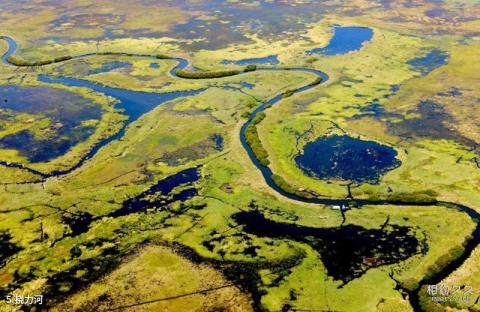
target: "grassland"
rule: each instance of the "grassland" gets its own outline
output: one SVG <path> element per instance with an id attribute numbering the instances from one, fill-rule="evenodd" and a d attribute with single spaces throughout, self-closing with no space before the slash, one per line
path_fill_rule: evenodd
<path id="1" fill-rule="evenodd" d="M 117 87 L 136 89 L 140 91 L 157 92 L 169 92 L 183 90 L 201 89 L 210 86 L 218 86 L 218 90 L 211 88 L 206 94 L 195 100 L 197 108 L 213 110 L 214 117 L 220 120 L 224 118 L 238 118 L 239 112 L 251 110 L 259 101 L 267 99 L 271 94 L 275 94 L 286 88 L 295 88 L 304 84 L 304 79 L 311 75 L 300 73 L 294 75 L 278 72 L 252 72 L 239 78 L 226 78 L 209 82 L 204 80 L 197 83 L 191 83 L 187 81 L 180 81 L 166 75 L 176 63 L 176 61 L 166 60 L 160 60 L 156 63 L 160 65 L 159 69 L 149 68 L 153 60 L 132 57 L 108 56 L 100 56 L 94 58 L 69 62 L 59 65 L 57 69 L 60 73 L 84 78 L 84 75 L 99 68 L 102 63 L 128 59 L 132 65 L 131 70 L 117 70 L 87 76 L 91 81 Z M 116 101 L 83 88 L 65 87 L 57 84 L 56 88 L 75 92 L 96 103 L 100 104 L 103 110 L 102 119 L 97 123 L 95 133 L 85 141 L 71 149 L 68 153 L 49 162 L 30 164 L 27 159 L 21 158 L 14 150 L 2 150 L 4 160 L 23 164 L 44 173 L 48 173 L 57 170 L 65 170 L 77 163 L 95 145 L 103 139 L 118 132 L 126 118 L 115 107 Z M 2 123 L 2 136 L 14 134 L 26 129 L 33 133 L 37 133 L 51 127 L 51 122 L 43 117 L 17 113 L 12 116 L 14 120 L 10 123 Z M 225 103 L 229 102 L 227 97 L 240 97 L 245 107 L 231 107 L 227 110 L 228 104 L 220 110 L 211 106 L 206 107 L 204 103 L 210 103 L 212 99 Z M 22 78 L 22 84 L 32 86 L 47 86 L 35 80 L 37 76 L 30 74 L 25 74 Z M 262 83 L 267 78 L 277 81 L 279 76 L 285 85 L 275 86 Z M 185 102 L 179 108 L 185 111 L 190 104 Z M 252 85 L 251 89 L 241 86 L 245 82 Z M 10 83 L 14 82 L 12 75 L 5 78 Z M 241 90 L 242 94 L 234 94 L 235 89 Z M 137 88 L 132 76 L 137 78 Z M 81 66 L 82 70 L 73 74 Z M 157 85 L 167 86 L 161 89 Z"/>
<path id="2" fill-rule="evenodd" d="M 476 76 L 477 71 L 464 59 L 470 56 L 469 50 L 477 49 L 473 46 L 452 50 L 449 63 L 425 77 L 415 78 L 415 73 L 403 66 L 405 60 L 413 56 L 394 54 L 384 59 L 393 63 L 381 65 L 381 60 L 375 61 L 370 57 L 376 64 L 376 71 L 366 64 L 352 63 L 347 66 L 340 60 L 332 62 L 340 67 L 333 72 L 341 72 L 341 67 L 349 69 L 344 75 L 354 80 L 334 77 L 327 88 L 322 87 L 300 96 L 284 100 L 282 104 L 269 110 L 264 121 L 257 127 L 271 163 L 271 168 L 296 188 L 306 188 L 324 196 L 342 197 L 347 195 L 346 182 L 338 181 L 322 181 L 307 177 L 296 165 L 293 158 L 300 153 L 305 144 L 320 136 L 344 133 L 367 140 L 372 140 L 395 147 L 398 153 L 398 157 L 405 165 L 386 174 L 377 185 L 365 184 L 352 186 L 353 197 L 375 199 L 404 197 L 410 192 L 412 200 L 432 193 L 436 199 L 458 202 L 477 207 L 478 198 L 472 184 L 466 181 L 478 181 L 475 161 L 476 153 L 471 151 L 472 146 L 454 142 L 454 138 L 463 142 L 477 142 L 475 128 L 468 120 L 469 114 L 477 114 L 466 107 L 462 118 L 456 105 L 456 111 L 444 101 L 450 100 L 457 104 L 457 98 L 440 95 L 454 86 L 468 85 Z M 417 137 L 405 139 L 396 129 L 402 124 L 402 119 L 408 120 L 420 118 L 414 106 L 424 99 L 433 99 L 447 109 L 444 126 L 458 129 L 452 136 L 446 129 L 444 135 L 453 139 L 441 139 L 440 134 L 424 135 L 419 132 Z M 395 44 L 409 45 L 408 51 L 414 51 L 418 43 L 408 38 L 402 38 L 386 33 L 381 40 L 371 42 L 363 51 L 371 56 L 376 54 L 375 49 L 380 49 L 391 35 L 395 42 L 386 46 L 392 46 L 392 53 L 396 53 Z M 376 98 L 386 107 L 387 112 L 377 117 L 361 112 Z M 389 86 L 402 84 L 398 92 L 393 96 Z M 417 89 L 427 85 L 435 85 L 435 88 Z M 382 59 L 389 51 L 382 47 Z M 476 97 L 470 91 L 466 91 L 466 97 Z M 368 73 L 362 74 L 362 68 L 369 69 Z M 390 72 L 393 66 L 398 73 Z M 280 144 L 287 139 L 289 144 Z M 374 83 L 377 78 L 382 83 Z M 408 97 L 416 99 L 409 102 Z M 442 80 L 438 77 L 449 77 Z"/>
<path id="3" fill-rule="evenodd" d="M 148 245 L 126 259 L 116 270 L 92 285 L 87 290 L 72 297 L 56 306 L 52 311 L 62 311 L 86 308 L 98 310 L 102 310 L 132 305 L 132 309 L 139 311 L 163 310 L 168 311 L 178 311 L 187 306 L 192 309 L 206 310 L 219 309 L 226 311 L 251 311 L 250 299 L 246 296 L 214 270 L 204 265 L 196 265 L 165 247 L 152 245 Z M 155 302 L 138 305 L 140 303 L 155 300 Z M 179 288 L 184 292 L 184 296 L 179 295 Z"/>
<path id="4" fill-rule="evenodd" d="M 2 269 L 3 280 L 13 282 L 18 274 L 28 281 L 20 289 L 50 293 L 52 289 L 69 294 L 77 288 L 69 282 L 72 278 L 82 285 L 110 271 L 119 255 L 128 254 L 141 242 L 156 239 L 179 242 L 193 249 L 205 259 L 238 263 L 244 266 L 266 263 L 257 269 L 259 273 L 255 288 L 266 292 L 259 303 L 266 308 L 273 310 L 290 302 L 289 295 L 291 288 L 297 293 L 296 307 L 323 306 L 324 297 L 319 299 L 313 289 L 299 290 L 297 281 L 314 268 L 315 274 L 308 273 L 308 278 L 322 277 L 315 283 L 326 281 L 328 298 L 354 297 L 366 285 L 386 281 L 390 288 L 386 288 L 381 284 L 371 292 L 378 292 L 371 300 L 371 306 L 386 297 L 385 303 L 397 302 L 406 305 L 387 278 L 389 270 L 377 268 L 342 290 L 337 290 L 338 283 L 329 279 L 316 252 L 307 246 L 286 240 L 271 240 L 242 233 L 241 228 L 233 227 L 229 218 L 234 213 L 248 208 L 253 199 L 269 217 L 288 222 L 294 218 L 298 224 L 319 227 L 338 226 L 343 221 L 339 212 L 324 207 L 294 204 L 278 197 L 253 175 L 258 175 L 238 145 L 236 128 L 216 123 L 206 115 L 194 114 L 195 123 L 187 122 L 193 117 L 173 108 L 184 103 L 180 99 L 176 102 L 156 109 L 138 120 L 127 132 L 123 140 L 109 145 L 73 175 L 60 179 L 49 179 L 43 187 L 32 185 L 9 186 L 2 199 L 5 219 L 13 241 L 24 249 Z M 199 163 L 205 163 L 202 173 L 204 178 L 198 186 L 202 193 L 184 206 L 173 206 L 118 218 L 101 217 L 117 209 L 124 198 L 137 193 L 155 179 Z M 447 221 L 462 223 L 462 228 L 446 224 L 439 227 L 429 228 L 432 223 L 426 217 L 436 218 L 449 212 L 442 208 L 432 209 L 422 208 L 425 215 L 417 216 L 418 208 L 402 209 L 387 207 L 383 209 L 372 208 L 365 216 L 362 209 L 347 215 L 348 222 L 368 227 L 381 226 L 386 215 L 392 215 L 392 223 L 409 223 L 403 219 L 409 215 L 420 223 L 415 231 L 421 238 L 426 230 L 431 236 L 432 253 L 425 259 L 412 260 L 412 265 L 393 266 L 409 278 L 419 278 L 421 273 L 409 273 L 408 269 L 417 267 L 417 261 L 423 261 L 424 268 L 441 256 L 441 243 L 434 237 L 456 228 L 461 232 L 452 233 L 449 245 L 461 243 L 471 229 L 464 215 L 452 211 Z M 227 148 L 224 153 L 213 153 L 211 157 L 189 162 L 180 167 L 172 168 L 154 161 L 161 153 L 190 145 L 214 133 L 223 133 Z M 105 283 L 121 280 L 120 274 L 141 260 L 125 260 L 126 264 L 97 284 L 73 297 L 66 304 L 77 304 L 85 298 L 96 298 Z M 86 212 L 101 218 L 92 223 L 85 233 L 74 236 L 68 227 L 62 225 L 62 216 Z M 305 258 L 288 273 L 269 263 L 279 263 L 301 255 Z M 172 287 L 171 293 L 182 293 L 185 288 L 183 284 Z M 93 260 L 101 268 L 97 273 L 88 271 Z M 256 256 L 248 256 L 244 250 L 255 246 Z M 141 298 L 150 299 L 160 294 L 155 292 Z M 260 184 L 256 191 L 252 190 L 252 180 Z M 328 303 L 332 306 L 341 306 L 345 301 Z M 204 242 L 209 242 L 213 249 L 206 248 Z M 271 283 L 280 277 L 281 283 Z M 78 247 L 82 252 L 72 252 Z M 125 303 L 132 299 L 126 296 Z M 230 125 L 237 123 L 231 119 Z"/>
<path id="5" fill-rule="evenodd" d="M 56 88 L 78 94 L 95 104 L 101 106 L 102 114 L 100 120 L 91 120 L 92 124 L 95 128 L 95 132 L 84 141 L 74 146 L 66 154 L 47 162 L 30 164 L 29 161 L 20 155 L 15 150 L 1 149 L 1 160 L 29 165 L 36 170 L 47 173 L 57 170 L 64 170 L 69 168 L 90 151 L 93 146 L 102 140 L 113 135 L 121 129 L 126 118 L 120 111 L 115 108 L 116 101 L 87 89 L 60 86 L 56 86 Z M 31 114 L 6 110 L 2 110 L 2 114 L 7 114 L 9 118 L 5 119 L 0 122 L 1 127 L 0 138 L 26 130 L 36 135 L 41 136 L 50 129 L 55 127 L 51 119 L 46 118 L 41 114 Z M 35 76 L 27 75 L 22 77 L 22 85 L 27 86 L 41 86 L 50 87 L 49 85 L 37 82 Z M 13 77 L 8 77 L 0 83 L 8 85 L 17 83 Z"/>
<path id="6" fill-rule="evenodd" d="M 178 242 L 183 233 L 199 222 L 194 219 L 204 217 L 202 209 L 190 215 L 185 210 L 181 213 L 157 212 L 155 217 L 141 213 L 114 219 L 106 217 L 110 212 L 117 210 L 126 198 L 132 196 L 159 179 L 186 167 L 204 163 L 213 157 L 217 157 L 223 153 L 212 149 L 199 159 L 194 158 L 195 150 L 184 149 L 190 146 L 203 147 L 197 144 L 214 135 L 224 135 L 226 146 L 230 146 L 233 135 L 233 126 L 240 121 L 240 111 L 252 109 L 250 95 L 235 95 L 234 91 L 212 88 L 208 91 L 190 99 L 180 99 L 155 109 L 139 119 L 128 128 L 123 139 L 109 144 L 74 173 L 60 178 L 52 178 L 41 184 L 7 184 L 2 195 L 2 214 L 8 227 L 4 229 L 12 236 L 12 241 L 23 250 L 2 269 L 2 275 L 5 281 L 4 289 L 14 289 L 17 282 L 31 290 L 41 291 L 50 296 L 59 291 L 69 295 L 77 286 L 87 283 L 110 270 L 117 256 L 129 253 L 138 243 L 157 237 Z M 280 90 L 296 86 L 304 80 L 305 74 L 274 80 L 275 84 L 261 83 L 252 90 L 259 98 L 268 98 Z M 90 215 L 94 220 L 85 233 L 77 234 L 65 223 L 65 216 L 75 217 Z M 177 167 L 171 167 L 161 160 L 165 154 L 172 153 L 183 149 L 186 161 Z M 251 73 L 253 81 L 260 80 L 263 75 L 281 77 L 284 73 Z M 97 272 L 89 270 L 85 263 L 93 262 L 98 263 L 101 269 Z M 201 206 L 202 200 L 196 198 L 194 206 Z M 221 216 L 212 214 L 211 218 L 223 220 Z M 87 271 L 78 277 L 74 271 Z M 183 208 L 174 205 L 171 212 Z M 170 221 L 165 220 L 166 215 L 172 217 Z M 224 100 L 218 100 L 222 92 Z M 23 278 L 15 278 L 19 273 Z M 233 116 L 228 112 L 237 112 Z M 165 231 L 159 229 L 165 226 Z M 121 247 L 118 240 L 122 240 Z"/>
<path id="7" fill-rule="evenodd" d="M 466 298 L 467 300 L 460 301 L 455 304 L 455 308 L 462 309 L 469 309 L 473 311 L 480 310 L 480 307 L 478 303 L 479 294 L 474 290 L 479 289 L 480 282 L 479 279 L 478 267 L 480 250 L 477 246 L 477 248 L 472 254 L 470 258 L 456 271 L 446 279 L 442 282 L 446 285 L 456 286 L 460 285 L 464 285 L 472 287 L 472 292 L 470 296 Z"/>
<path id="8" fill-rule="evenodd" d="M 410 287 L 423 278 L 440 258 L 450 253 L 444 246 L 460 246 L 473 229 L 474 225 L 465 214 L 439 207 L 403 207 L 381 206 L 379 207 L 365 207 L 346 212 L 347 224 L 356 224 L 368 228 L 380 228 L 388 217 L 392 224 L 409 226 L 420 239 L 426 239 L 429 245 L 427 255 L 418 255 L 400 264 L 372 269 L 363 276 L 340 288 L 341 282 L 333 280 L 329 277 L 316 252 L 307 246 L 294 243 L 297 252 L 304 255 L 303 260 L 278 282 L 279 273 L 281 277 L 283 272 L 273 272 L 267 269 L 261 270 L 262 283 L 266 293 L 262 300 L 262 305 L 269 310 L 279 310 L 287 303 L 298 309 L 335 309 L 349 311 L 357 310 L 370 311 L 382 302 L 386 312 L 389 305 L 401 305 L 407 312 L 409 305 L 395 289 L 396 282 L 388 276 L 392 273 L 395 280 Z M 269 217 L 279 221 L 288 222 L 316 227 L 335 227 L 342 223 L 340 212 L 328 208 L 295 206 L 277 203 L 264 195 L 254 199 Z M 244 207 L 241 200 L 248 196 L 232 184 L 229 193 L 223 194 L 220 190 L 215 190 L 215 198 L 229 204 Z M 222 257 L 228 260 L 229 250 L 240 243 L 228 243 L 231 239 L 225 237 L 226 242 L 218 244 L 226 254 Z M 216 182 L 218 189 L 235 179 L 230 175 Z M 214 166 L 216 172 L 225 165 L 210 163 L 206 170 Z M 235 229 L 228 230 L 229 236 L 235 236 Z M 297 299 L 293 300 L 291 296 L 292 291 Z M 225 208 L 216 210 L 225 212 Z M 303 285 L 315 285 L 307 288 Z M 215 180 L 215 173 L 210 176 Z M 245 184 L 250 180 L 244 178 Z M 366 289 L 369 295 L 365 296 Z M 364 298 L 369 298 L 367 303 Z M 447 237 L 450 241 L 446 242 Z"/>

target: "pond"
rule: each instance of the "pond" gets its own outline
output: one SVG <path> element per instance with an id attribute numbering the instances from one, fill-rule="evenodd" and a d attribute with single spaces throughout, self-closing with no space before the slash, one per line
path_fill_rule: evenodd
<path id="1" fill-rule="evenodd" d="M 116 61 L 110 61 L 112 62 L 107 62 L 101 65 L 100 67 L 93 69 L 88 72 L 88 75 L 92 75 L 101 73 L 105 73 L 118 69 L 131 69 L 132 65 L 128 62 Z"/>
<path id="2" fill-rule="evenodd" d="M 396 158 L 397 152 L 393 148 L 371 141 L 365 141 L 344 135 L 334 135 L 332 136 L 322 137 L 305 145 L 303 153 L 295 157 L 296 164 L 309 176 L 320 179 L 336 179 L 359 182 L 367 182 L 376 183 L 382 174 L 399 166 L 402 163 Z"/>
<path id="3" fill-rule="evenodd" d="M 22 250 L 22 248 L 14 243 L 12 241 L 12 237 L 10 233 L 6 231 L 0 231 L 0 267 L 3 267 L 5 264 L 7 259 L 18 252 Z"/>
<path id="4" fill-rule="evenodd" d="M 128 200 L 124 201 L 121 208 L 109 214 L 110 217 L 118 217 L 127 215 L 132 213 L 143 212 L 150 208 L 161 207 L 177 201 L 184 201 L 198 194 L 197 189 L 192 185 L 201 178 L 199 168 L 195 167 L 193 168 L 187 169 L 165 178 L 154 185 L 144 192 Z M 190 186 L 174 194 L 170 194 L 174 189 L 181 186 Z M 156 196 L 160 196 L 156 201 L 151 199 Z M 166 196 L 171 195 L 170 198 Z"/>
<path id="5" fill-rule="evenodd" d="M 283 223 L 268 219 L 261 213 L 256 210 L 254 211 L 236 213 L 233 217 L 236 223 L 243 226 L 246 232 L 261 237 L 288 239 L 306 243 L 319 252 L 321 260 L 326 268 L 329 276 L 346 283 L 362 275 L 369 269 L 380 266 L 399 262 L 422 252 L 426 249 L 426 245 L 418 240 L 410 231 L 408 227 L 392 225 L 385 225 L 378 229 L 368 229 L 355 225 L 349 225 L 332 228 L 316 228 L 298 225 L 293 223 Z"/>
<path id="6" fill-rule="evenodd" d="M 306 52 L 309 55 L 315 54 L 319 54 L 327 56 L 331 56 L 335 55 L 344 54 L 361 49 L 364 43 L 372 39 L 374 33 L 372 29 L 367 27 L 356 27 L 350 26 L 346 27 L 340 26 L 334 26 L 334 34 L 328 45 L 326 47 L 313 49 Z"/>
<path id="7" fill-rule="evenodd" d="M 0 109 L 11 118 L 16 115 L 25 113 L 30 115 L 34 118 L 48 119 L 48 124 L 32 131 L 33 127 L 23 127 L 27 129 L 6 136 L 0 139 L 0 148 L 7 149 L 14 149 L 31 162 L 44 162 L 64 154 L 73 146 L 85 140 L 95 131 L 96 127 L 84 123 L 85 121 L 100 120 L 102 113 L 101 107 L 90 100 L 74 93 L 50 87 L 5 85 L 0 87 Z M 23 122 L 34 124 L 33 121 L 27 120 Z"/>
<path id="8" fill-rule="evenodd" d="M 429 53 L 424 56 L 417 58 L 411 60 L 407 62 L 409 65 L 413 66 L 414 70 L 419 72 L 424 76 L 428 74 L 437 68 L 447 63 L 448 57 L 448 53 L 438 49 L 432 49 Z"/>

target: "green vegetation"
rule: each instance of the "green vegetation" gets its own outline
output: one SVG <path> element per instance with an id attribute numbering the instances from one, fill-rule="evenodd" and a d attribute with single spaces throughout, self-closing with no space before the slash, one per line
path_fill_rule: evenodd
<path id="1" fill-rule="evenodd" d="M 13 56 L 9 56 L 7 59 L 8 62 L 17 66 L 32 66 L 33 63 L 31 63 Z"/>
<path id="2" fill-rule="evenodd" d="M 239 308 L 243 311 L 251 311 L 251 303 L 247 295 L 241 293 L 239 289 L 224 279 L 222 275 L 206 265 L 197 265 L 182 256 L 170 248 L 160 245 L 148 244 L 126 258 L 115 270 L 91 285 L 85 290 L 72 296 L 65 301 L 56 305 L 51 311 L 75 310 L 90 304 L 96 306 L 96 310 L 105 310 L 151 300 L 159 299 L 180 294 L 192 293 L 192 295 L 179 298 L 175 300 L 159 300 L 149 305 L 149 310 L 180 311 L 187 305 L 190 309 L 208 310 L 221 308 L 230 309 Z M 106 297 L 115 299 L 114 305 L 101 299 Z"/>
<path id="3" fill-rule="evenodd" d="M 179 77 L 187 79 L 208 79 L 219 78 L 237 75 L 241 73 L 239 70 L 230 70 L 220 71 L 198 72 L 191 72 L 183 70 L 177 70 L 176 69 L 175 74 Z"/>
<path id="4" fill-rule="evenodd" d="M 266 116 L 264 112 L 259 112 L 251 121 L 247 127 L 245 133 L 246 142 L 251 148 L 256 157 L 262 165 L 267 166 L 269 165 L 268 154 L 266 150 L 263 147 L 257 131 L 257 126 Z"/>
<path id="5" fill-rule="evenodd" d="M 171 59 L 171 57 L 167 55 L 163 54 L 160 54 L 156 55 L 156 58 L 159 59 Z"/>
<path id="6" fill-rule="evenodd" d="M 314 86 L 321 84 L 323 80 L 321 77 L 318 77 L 309 85 Z"/>
<path id="7" fill-rule="evenodd" d="M 65 56 L 57 57 L 53 59 L 49 60 L 43 60 L 31 62 L 19 58 L 14 56 L 9 56 L 7 59 L 8 62 L 16 66 L 24 67 L 33 66 L 43 66 L 55 63 L 58 63 L 66 61 L 72 59 L 72 56 Z"/>
<path id="8" fill-rule="evenodd" d="M 67 0 L 58 9 L 53 1 L 34 2 L 35 15 L 14 1 L 3 8 L 0 29 L 18 42 L 18 51 L 8 61 L 22 67 L 48 65 L 43 71 L 0 65 L 0 85 L 44 86 L 37 78 L 40 73 L 79 78 L 114 87 L 147 92 L 166 92 L 205 89 L 202 93 L 164 103 L 130 124 L 121 140 L 113 140 L 71 174 L 44 179 L 26 170 L 0 166 L 0 233 L 2 240 L 0 277 L 2 294 L 44 294 L 51 311 L 98 310 L 151 301 L 155 301 L 132 309 L 184 311 L 187 307 L 202 311 L 243 310 L 285 311 L 290 310 L 408 312 L 413 310 L 396 285 L 413 291 L 425 277 L 434 276 L 462 254 L 476 225 L 469 216 L 448 205 L 436 206 L 443 201 L 462 204 L 480 211 L 478 148 L 480 132 L 475 116 L 480 116 L 480 107 L 476 104 L 480 91 L 475 84 L 480 78 L 478 23 L 473 17 L 479 8 L 475 1 L 418 2 L 414 7 L 399 1 L 390 1 L 387 7 L 370 0 L 330 3 L 319 21 L 312 14 L 319 1 L 286 1 L 275 5 L 275 17 L 283 22 L 272 25 L 268 14 L 255 30 L 236 18 L 235 10 L 259 10 L 257 4 L 234 0 L 212 10 L 207 0 L 196 1 L 194 7 L 186 9 L 175 1 L 164 3 L 139 2 L 134 6 L 111 0 L 104 2 Z M 238 212 L 258 210 L 270 220 L 296 226 L 331 229 L 353 225 L 374 230 L 403 226 L 426 247 L 403 262 L 375 266 L 347 284 L 334 279 L 319 248 L 281 236 L 255 235 L 232 217 Z M 296 165 L 295 158 L 307 144 L 322 135 L 345 134 L 394 146 L 403 165 L 383 175 L 376 184 L 310 178 Z M 81 95 L 101 106 L 102 120 L 85 120 L 81 126 L 96 128 L 90 138 L 50 162 L 30 163 L 15 150 L 0 149 L 0 161 L 20 163 L 43 172 L 68 169 L 101 140 L 118 132 L 125 119 L 113 99 L 84 88 L 54 86 Z M 276 105 L 254 117 L 247 128 L 246 139 L 259 161 L 273 170 L 273 181 L 285 191 L 308 198 L 346 198 L 413 202 L 420 206 L 368 205 L 341 212 L 333 206 L 302 203 L 284 198 L 270 188 L 245 152 L 237 134 L 255 108 L 281 93 L 284 98 Z M 473 285 L 473 298 L 467 302 L 432 303 L 423 286 L 419 297 L 425 311 L 480 310 L 480 250 L 478 246 L 466 262 L 442 282 L 452 285 Z M 65 128 L 40 112 L 20 113 L 10 109 L 0 109 L 0 138 L 24 131 L 42 139 Z M 327 46 L 336 25 L 370 26 L 376 35 L 359 50 L 343 55 L 306 55 L 305 50 Z M 198 166 L 201 178 L 191 185 L 182 184 L 167 194 L 154 193 L 147 196 L 148 208 L 138 207 L 118 218 L 113 213 L 122 209 L 124 202 L 141 194 L 161 180 L 180 171 Z M 329 82 L 292 96 L 300 87 L 320 85 L 322 79 L 304 71 L 259 71 L 255 65 L 226 67 L 222 60 L 236 60 L 276 54 L 284 68 L 309 67 L 329 73 Z M 421 77 L 407 62 L 434 48 L 450 54 L 448 63 Z M 178 78 L 168 74 L 178 64 L 173 58 L 178 55 L 190 60 L 196 67 L 210 69 L 205 72 L 177 71 Z M 128 69 L 89 74 L 109 62 L 128 62 Z M 197 193 L 186 201 L 164 204 L 194 187 Z M 420 105 L 427 100 L 437 105 L 427 114 Z M 235 282 L 235 286 L 209 292 L 204 290 Z M 200 27 L 180 32 L 177 26 L 187 27 L 192 22 Z M 0 311 L 18 310 L 0 301 Z M 298 18 L 288 19 L 284 15 L 298 9 Z M 47 100 L 63 103 L 50 95 Z"/>
<path id="9" fill-rule="evenodd" d="M 293 90 L 289 89 L 285 91 L 283 95 L 283 98 L 287 98 L 292 96 L 295 92 L 297 90 Z"/>
<path id="10" fill-rule="evenodd" d="M 61 56 L 63 57 L 58 57 L 54 59 L 55 64 L 56 63 L 63 62 L 69 60 L 70 60 L 74 57 L 70 56 Z"/>
<path id="11" fill-rule="evenodd" d="M 479 274 L 480 266 L 478 266 L 479 261 L 480 249 L 479 247 L 477 247 L 463 265 L 447 278 L 442 282 L 448 285 L 467 285 L 471 286 L 474 290 L 479 288 L 480 283 L 480 276 Z M 480 303 L 478 299 L 480 295 L 474 291 L 471 297 L 460 302 L 456 302 L 455 307 L 459 309 L 463 308 L 463 309 L 467 308 L 473 311 L 480 310 Z"/>
<path id="12" fill-rule="evenodd" d="M 257 70 L 257 66 L 254 64 L 250 64 L 248 65 L 244 68 L 244 72 L 250 72 L 255 71 Z"/>
<path id="13" fill-rule="evenodd" d="M 295 188 L 291 185 L 283 178 L 277 174 L 272 174 L 272 179 L 275 183 L 275 184 L 288 193 L 297 195 L 301 197 L 308 198 L 313 198 L 313 196 L 307 192 L 302 192 L 298 190 L 300 189 Z"/>
<path id="14" fill-rule="evenodd" d="M 422 192 L 399 193 L 394 193 L 388 196 L 388 200 L 397 201 L 402 201 L 420 203 L 434 203 L 437 201 L 437 197 L 438 195 L 435 191 L 431 190 L 426 190 Z M 373 200 L 373 195 L 372 198 Z"/>

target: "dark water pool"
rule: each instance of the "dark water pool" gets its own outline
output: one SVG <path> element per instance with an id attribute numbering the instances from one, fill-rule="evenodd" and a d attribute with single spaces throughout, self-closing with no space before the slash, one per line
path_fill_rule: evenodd
<path id="1" fill-rule="evenodd" d="M 11 256 L 23 249 L 14 243 L 10 240 L 12 240 L 12 236 L 6 231 L 0 231 L 0 268 L 4 266 L 7 259 Z"/>
<path id="2" fill-rule="evenodd" d="M 329 56 L 341 54 L 344 54 L 361 49 L 364 43 L 372 39 L 374 33 L 372 29 L 367 27 L 357 27 L 349 26 L 345 27 L 341 26 L 334 26 L 334 34 L 332 38 L 327 46 L 322 48 L 316 48 L 305 52 L 310 55 L 313 54 L 319 54 Z"/>
<path id="3" fill-rule="evenodd" d="M 188 22 L 177 24 L 169 32 L 161 35 L 178 38 L 189 39 L 202 39 L 183 45 L 182 49 L 218 49 L 236 44 L 253 42 L 248 35 L 256 34 L 261 38 L 269 39 L 274 38 L 285 38 L 296 31 L 303 31 L 306 24 L 318 21 L 330 6 L 318 1 L 311 2 L 307 1 L 298 2 L 284 1 L 264 1 L 248 2 L 255 5 L 249 5 L 245 2 L 239 1 L 210 0 L 206 1 L 173 1 L 189 11 L 204 12 L 206 16 L 213 17 L 208 19 L 204 19 L 197 16 L 190 18 Z M 228 19 L 228 23 L 223 22 Z M 290 35 L 294 39 L 294 35 Z"/>
<path id="4" fill-rule="evenodd" d="M 190 168 L 168 177 L 160 181 L 151 187 L 146 191 L 124 202 L 121 208 L 113 212 L 108 216 L 113 217 L 119 217 L 133 213 L 142 212 L 149 208 L 164 206 L 177 201 L 184 201 L 196 195 L 197 195 L 197 189 L 193 187 L 193 183 L 199 180 L 201 176 L 198 168 Z M 165 197 L 170 194 L 173 190 L 180 186 L 191 186 L 177 193 L 173 194 L 169 197 Z M 161 201 L 153 201 L 149 198 L 155 195 L 165 196 L 164 197 Z"/>
<path id="5" fill-rule="evenodd" d="M 96 218 L 88 212 L 79 211 L 72 215 L 66 214 L 62 215 L 62 222 L 68 225 L 71 231 L 70 236 L 74 237 L 86 232 L 89 230 L 89 226 Z"/>
<path id="6" fill-rule="evenodd" d="M 475 141 L 452 128 L 448 125 L 455 122 L 453 118 L 445 109 L 441 104 L 431 100 L 426 100 L 419 103 L 416 109 L 411 111 L 419 114 L 420 118 L 408 119 L 404 119 L 400 122 L 392 123 L 388 125 L 389 130 L 396 135 L 406 138 L 410 137 L 431 138 L 429 139 L 440 140 L 444 139 L 454 141 L 474 149 L 479 145 Z"/>
<path id="7" fill-rule="evenodd" d="M 245 231 L 260 237 L 290 239 L 308 244 L 319 252 L 321 259 L 329 274 L 336 280 L 340 280 L 346 283 L 362 275 L 369 269 L 380 266 L 399 262 L 423 251 L 426 246 L 413 235 L 408 227 L 390 225 L 377 229 L 367 229 L 354 225 L 350 225 L 334 228 L 313 228 L 290 223 L 281 223 L 268 219 L 258 211 L 239 212 L 232 217 L 237 224 L 243 225 Z"/>
<path id="8" fill-rule="evenodd" d="M 42 118 L 48 118 L 50 121 L 48 129 L 41 129 L 41 134 L 28 129 L 6 136 L 0 140 L 0 147 L 6 149 L 14 149 L 31 162 L 43 162 L 62 155 L 73 146 L 85 140 L 95 131 L 95 127 L 82 124 L 87 120 L 100 120 L 102 112 L 100 106 L 78 94 L 54 88 L 37 86 L 33 87 L 7 85 L 0 87 L 0 109 L 11 112 L 11 114 L 26 113 Z"/>
<path id="9" fill-rule="evenodd" d="M 119 61 L 110 61 L 112 62 L 107 62 L 101 65 L 101 67 L 93 69 L 88 72 L 89 75 L 99 74 L 100 73 L 104 73 L 112 71 L 116 69 L 129 69 L 132 67 L 131 63 L 127 62 Z"/>
<path id="10" fill-rule="evenodd" d="M 250 83 L 246 82 L 240 82 L 240 86 L 243 88 L 252 89 L 255 87 L 255 84 Z"/>
<path id="11" fill-rule="evenodd" d="M 445 52 L 439 49 L 432 49 L 429 53 L 424 56 L 417 58 L 411 60 L 407 62 L 409 65 L 413 66 L 414 70 L 418 71 L 423 75 L 427 75 L 432 71 L 446 63 L 448 59 L 448 53 Z"/>
<path id="12" fill-rule="evenodd" d="M 332 135 L 334 136 L 322 137 L 305 145 L 303 153 L 295 157 L 296 164 L 308 175 L 320 179 L 338 179 L 359 182 L 377 182 L 380 176 L 391 169 L 398 167 L 402 163 L 396 158 L 397 153 L 393 148 L 371 141 L 365 141 L 344 135 Z"/>
<path id="13" fill-rule="evenodd" d="M 197 190 L 194 186 L 193 183 L 199 180 L 201 176 L 198 168 L 196 167 L 181 171 L 163 179 L 158 182 L 145 191 L 132 198 L 126 200 L 119 209 L 108 214 L 108 217 L 119 217 L 128 215 L 134 213 L 142 213 L 151 208 L 158 208 L 179 201 L 184 201 L 198 194 Z M 64 224 L 68 225 L 71 231 L 69 235 L 73 237 L 77 236 L 88 231 L 91 223 L 101 218 L 103 216 L 94 216 L 86 212 L 79 211 L 74 214 L 67 214 L 62 216 L 62 220 Z M 173 190 L 183 185 L 185 189 L 171 194 Z M 0 264 L 1 262 L 1 252 L 0 254 Z M 156 198 L 154 201 L 152 197 Z"/>

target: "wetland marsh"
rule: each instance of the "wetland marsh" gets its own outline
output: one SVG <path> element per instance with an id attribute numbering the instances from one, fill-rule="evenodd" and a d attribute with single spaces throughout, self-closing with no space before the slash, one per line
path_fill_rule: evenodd
<path id="1" fill-rule="evenodd" d="M 0 239 L 1 297 L 43 294 L 43 305 L 0 303 L 0 310 L 70 311 L 119 309 L 181 311 L 444 311 L 479 310 L 480 192 L 478 106 L 479 92 L 474 86 L 478 78 L 478 3 L 421 2 L 416 3 L 363 1 L 320 3 L 313 1 L 258 2 L 176 1 L 161 4 L 142 0 L 134 7 L 124 0 L 108 3 L 44 1 L 22 5 L 1 3 L 0 78 Z M 462 301 L 433 301 L 428 287 L 438 285 L 472 287 L 471 296 Z"/>

